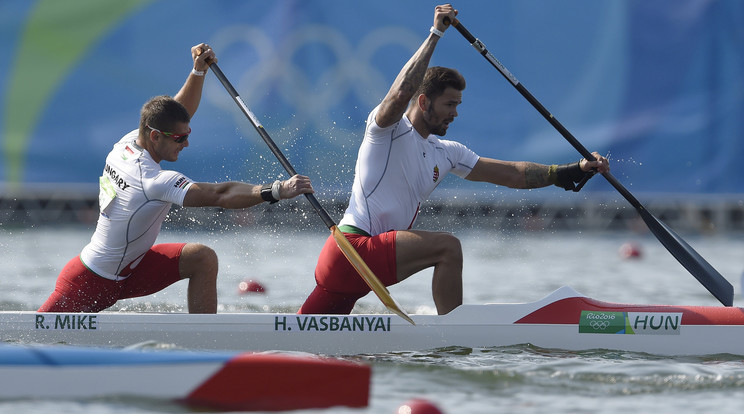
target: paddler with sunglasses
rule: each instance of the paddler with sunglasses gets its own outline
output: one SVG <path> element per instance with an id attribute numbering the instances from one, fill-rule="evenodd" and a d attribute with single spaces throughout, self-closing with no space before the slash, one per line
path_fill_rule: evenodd
<path id="1" fill-rule="evenodd" d="M 287 180 L 260 185 L 237 182 L 208 183 L 196 182 L 177 171 L 161 169 L 160 161 L 176 162 L 181 151 L 189 145 L 190 121 L 198 107 L 210 61 L 218 62 L 214 52 L 206 43 L 191 47 L 193 67 L 183 86 L 174 97 L 156 96 L 142 106 L 139 128 L 125 135 L 107 156 L 100 182 L 99 203 L 100 213 L 95 232 L 89 244 L 60 271 L 54 291 L 40 308 L 39 312 L 99 312 L 113 305 L 119 300 L 153 294 L 182 279 L 189 279 L 187 304 L 189 313 L 217 313 L 216 283 L 218 270 L 218 257 L 213 249 L 198 243 L 155 243 L 163 222 L 173 204 L 188 207 L 220 207 L 228 209 L 243 209 L 265 202 L 272 203 L 314 191 L 307 176 L 296 175 Z"/>

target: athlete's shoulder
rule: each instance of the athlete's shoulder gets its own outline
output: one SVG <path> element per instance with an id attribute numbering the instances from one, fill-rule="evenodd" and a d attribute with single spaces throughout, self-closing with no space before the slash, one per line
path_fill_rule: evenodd
<path id="1" fill-rule="evenodd" d="M 134 144 L 137 138 L 139 133 L 139 132 L 138 128 L 127 133 L 123 136 L 120 139 L 114 146 L 114 148 L 125 145 L 130 144 Z"/>
<path id="2" fill-rule="evenodd" d="M 382 105 L 378 105 L 371 111 L 367 119 L 366 126 L 366 130 L 367 134 L 378 134 L 383 133 L 403 127 L 410 126 L 410 122 L 406 123 L 407 119 L 406 115 L 404 113 L 403 117 L 396 122 L 391 125 L 386 127 L 382 127 L 377 124 L 376 118 L 379 111 Z"/>
<path id="3" fill-rule="evenodd" d="M 138 130 L 134 130 L 124 135 L 114 146 L 112 150 L 107 157 L 110 162 L 112 161 L 118 163 L 130 163 L 142 157 L 144 150 L 135 143 L 138 135 Z"/>

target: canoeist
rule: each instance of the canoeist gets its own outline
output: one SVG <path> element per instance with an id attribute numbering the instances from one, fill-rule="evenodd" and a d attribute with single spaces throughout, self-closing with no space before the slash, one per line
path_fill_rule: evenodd
<path id="1" fill-rule="evenodd" d="M 217 308 L 216 280 L 218 271 L 218 257 L 210 247 L 196 243 L 167 243 L 154 245 L 162 224 L 173 203 L 188 207 L 215 206 L 230 209 L 247 208 L 266 201 L 274 202 L 314 191 L 308 177 L 296 175 L 285 181 L 277 181 L 262 186 L 239 182 L 197 183 L 179 172 L 161 169 L 160 161 L 177 161 L 180 152 L 189 145 L 190 121 L 198 107 L 209 62 L 217 61 L 214 51 L 205 43 L 190 48 L 194 66 L 176 97 L 156 96 L 142 106 L 139 128 L 125 135 L 107 156 L 100 182 L 100 216 L 90 243 L 61 270 L 53 293 L 40 308 L 39 312 L 98 312 L 113 305 L 117 300 L 152 294 L 182 279 L 189 279 L 187 304 L 190 313 L 215 313 Z"/>
<path id="2" fill-rule="evenodd" d="M 596 161 L 583 160 L 563 165 L 544 165 L 526 161 L 516 162 L 480 157 L 461 143 L 437 138 L 445 135 L 456 116 L 466 82 L 457 70 L 440 67 L 427 68 L 436 45 L 448 27 L 447 20 L 454 21 L 457 12 L 450 4 L 436 6 L 433 25 L 427 38 L 401 70 L 384 99 L 369 115 L 363 140 L 359 150 L 350 202 L 339 227 L 347 236 L 371 269 L 385 285 L 393 285 L 426 268 L 434 267 L 432 285 L 434 302 L 439 314 L 446 314 L 462 303 L 462 252 L 459 240 L 450 233 L 411 230 L 422 203 L 449 172 L 471 181 L 482 181 L 513 188 L 531 189 L 553 185 L 577 192 L 594 173 L 610 171 L 608 160 L 595 152 Z M 298 313 L 350 313 L 356 301 L 370 291 L 337 247 L 331 236 L 321 251 L 315 271 L 317 285 L 300 309 Z"/>

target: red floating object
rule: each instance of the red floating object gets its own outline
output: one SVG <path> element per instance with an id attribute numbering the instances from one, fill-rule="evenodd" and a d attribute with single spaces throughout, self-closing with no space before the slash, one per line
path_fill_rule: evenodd
<path id="1" fill-rule="evenodd" d="M 642 254 L 639 246 L 633 243 L 625 243 L 620 247 L 619 252 L 620 256 L 625 259 L 640 258 Z"/>
<path id="2" fill-rule="evenodd" d="M 252 280 L 247 280 L 239 283 L 239 292 L 243 294 L 248 293 L 265 293 L 266 290 L 262 284 L 256 281 Z"/>
<path id="3" fill-rule="evenodd" d="M 407 402 L 403 405 L 398 408 L 397 414 L 444 414 L 436 405 L 429 401 L 424 399 L 416 398 L 418 399 L 413 399 Z"/>

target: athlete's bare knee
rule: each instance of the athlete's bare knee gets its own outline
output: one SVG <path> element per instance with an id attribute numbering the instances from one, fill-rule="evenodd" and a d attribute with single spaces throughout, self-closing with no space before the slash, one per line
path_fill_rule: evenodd
<path id="1" fill-rule="evenodd" d="M 439 247 L 439 251 L 440 257 L 449 262 L 460 263 L 463 261 L 462 249 L 461 244 L 459 239 L 450 233 L 445 233 L 443 232 L 438 234 L 436 245 Z"/>
<path id="2" fill-rule="evenodd" d="M 216 278 L 218 267 L 218 258 L 216 252 L 211 248 L 205 245 L 197 243 L 188 243 L 182 251 L 180 264 L 182 277 L 190 277 L 194 276 Z"/>

